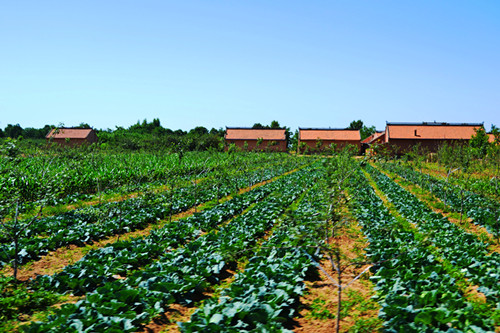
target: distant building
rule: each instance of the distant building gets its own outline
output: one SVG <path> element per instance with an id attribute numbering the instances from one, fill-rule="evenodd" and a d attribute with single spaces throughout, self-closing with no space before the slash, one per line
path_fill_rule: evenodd
<path id="1" fill-rule="evenodd" d="M 454 144 L 467 143 L 475 133 L 476 129 L 483 127 L 483 123 L 447 123 L 441 122 L 403 123 L 393 123 L 387 122 L 384 142 L 397 149 L 397 153 L 402 154 L 408 151 L 414 146 L 418 144 L 424 149 L 430 152 L 437 152 L 439 146 L 445 143 Z"/>
<path id="2" fill-rule="evenodd" d="M 299 152 L 303 152 L 307 149 L 309 151 L 322 151 L 334 145 L 337 150 L 349 145 L 357 146 L 358 152 L 361 146 L 360 134 L 360 130 L 342 129 L 320 128 L 299 128 L 298 147 Z"/>
<path id="3" fill-rule="evenodd" d="M 363 140 L 361 142 L 362 146 L 363 144 L 370 145 L 376 143 L 383 143 L 385 140 L 385 131 L 376 131 L 376 132 L 372 134 Z"/>
<path id="4" fill-rule="evenodd" d="M 227 150 L 231 144 L 233 144 L 242 150 L 246 150 L 251 151 L 255 150 L 264 151 L 274 151 L 287 152 L 286 128 L 272 129 L 259 129 L 240 127 L 226 127 L 225 139 L 226 145 L 225 149 Z"/>
<path id="5" fill-rule="evenodd" d="M 495 135 L 493 133 L 489 133 L 487 134 L 488 136 L 488 142 L 493 143 L 495 140 Z"/>
<path id="6" fill-rule="evenodd" d="M 47 142 L 57 143 L 64 146 L 71 146 L 69 147 L 85 144 L 91 144 L 97 142 L 98 138 L 96 132 L 92 129 L 70 128 L 58 128 L 56 129 L 52 129 L 46 136 Z"/>
<path id="7" fill-rule="evenodd" d="M 376 132 L 372 134 L 366 138 L 361 141 L 361 149 L 363 155 L 372 145 L 378 144 L 381 144 L 385 142 L 385 131 L 376 131 Z"/>

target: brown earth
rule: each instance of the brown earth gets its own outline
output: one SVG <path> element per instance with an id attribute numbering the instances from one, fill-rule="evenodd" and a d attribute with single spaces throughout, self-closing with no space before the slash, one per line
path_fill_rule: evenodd
<path id="1" fill-rule="evenodd" d="M 474 303 L 486 303 L 486 296 L 477 290 L 478 286 L 472 284 L 465 278 L 464 273 L 460 271 L 446 259 L 437 256 L 436 259 L 443 263 L 443 264 L 450 275 L 457 279 L 456 283 L 467 299 Z M 370 184 L 374 189 L 377 195 L 383 200 L 384 204 L 389 210 L 394 217 L 402 221 L 407 221 L 399 213 L 394 205 L 388 201 L 384 193 L 379 190 L 376 184 L 368 173 L 365 174 Z M 402 184 L 398 182 L 398 176 L 380 169 L 374 165 L 373 166 L 382 172 L 402 186 Z M 437 247 L 431 244 L 422 244 L 435 254 L 438 250 Z M 412 228 L 416 230 L 416 224 L 411 223 Z M 400 178 L 399 181 L 406 184 L 406 181 Z"/>
<path id="2" fill-rule="evenodd" d="M 487 231 L 484 227 L 476 224 L 471 219 L 464 216 L 460 219 L 457 215 L 457 213 L 450 212 L 448 207 L 438 198 L 429 191 L 422 188 L 416 184 L 407 181 L 395 174 L 379 168 L 376 166 L 379 171 L 384 173 L 402 187 L 414 195 L 436 213 L 440 214 L 466 232 L 477 236 L 482 241 L 490 244 L 489 248 L 490 252 L 495 252 L 500 253 L 500 244 L 497 243 L 493 235 Z"/>
<path id="3" fill-rule="evenodd" d="M 307 293 L 300 299 L 301 305 L 293 332 L 333 332 L 336 328 L 336 317 L 338 306 L 338 288 L 331 279 L 318 269 L 319 279 L 315 281 L 306 281 Z M 346 332 L 362 324 L 366 332 L 373 331 L 378 331 L 382 323 L 378 318 L 379 305 L 369 297 L 375 294 L 372 283 L 368 279 L 370 272 L 368 271 L 342 291 L 342 305 L 340 315 L 340 332 Z M 352 265 L 353 262 L 364 260 L 364 249 L 368 244 L 356 222 L 351 222 L 349 226 L 344 227 L 338 232 L 339 236 L 330 239 L 329 243 L 340 250 L 343 258 L 340 265 L 344 270 L 342 274 L 342 283 L 344 287 L 362 272 L 369 264 Z M 321 266 L 337 284 L 337 275 L 329 260 L 325 259 L 321 262 Z"/>
<path id="4" fill-rule="evenodd" d="M 153 228 L 163 226 L 169 220 L 162 220 L 157 223 L 149 225 L 147 228 L 131 232 L 113 236 L 99 241 L 94 242 L 83 247 L 79 247 L 75 245 L 70 245 L 50 252 L 37 261 L 29 263 L 23 266 L 18 268 L 18 280 L 25 281 L 34 278 L 38 275 L 51 275 L 59 272 L 63 270 L 65 266 L 72 264 L 84 257 L 90 250 L 104 247 L 109 244 L 122 240 L 128 240 L 136 237 L 147 236 Z M 198 211 L 203 210 L 208 203 L 203 203 L 184 212 L 172 216 L 172 221 L 174 221 L 188 216 Z M 292 170 L 284 174 L 262 182 L 253 185 L 253 186 L 241 189 L 238 193 L 242 194 L 256 188 L 276 180 L 278 178 L 296 171 Z M 0 270 L 0 274 L 7 276 L 12 276 L 13 272 L 11 268 L 7 266 Z M 219 202 L 224 202 L 230 200 L 232 195 L 219 199 Z"/>
<path id="5" fill-rule="evenodd" d="M 177 322 L 188 322 L 191 316 L 202 304 L 195 305 L 195 307 L 188 307 L 178 304 L 173 304 L 169 306 L 169 310 L 154 319 L 141 330 L 137 331 L 137 333 L 180 332 Z M 236 267 L 236 270 L 227 269 L 225 273 L 225 278 L 221 280 L 219 284 L 211 287 L 203 294 L 202 299 L 205 299 L 217 296 L 233 282 L 237 274 L 243 271 L 248 261 L 245 255 L 240 260 L 235 263 Z M 265 232 L 265 234 L 259 239 L 254 247 L 256 248 L 260 246 L 265 240 L 269 238 L 273 231 L 272 229 Z"/>

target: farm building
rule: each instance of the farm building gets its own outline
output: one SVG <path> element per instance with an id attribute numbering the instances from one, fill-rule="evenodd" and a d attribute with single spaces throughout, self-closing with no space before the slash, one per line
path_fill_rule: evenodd
<path id="1" fill-rule="evenodd" d="M 239 127 L 226 127 L 225 139 L 226 143 L 226 151 L 232 143 L 233 144 L 242 150 L 246 150 L 251 151 L 251 150 L 274 151 L 287 152 L 286 128 L 272 129 L 259 129 Z"/>
<path id="2" fill-rule="evenodd" d="M 475 133 L 476 129 L 483 127 L 483 123 L 449 123 L 433 122 L 411 123 L 392 123 L 386 122 L 385 143 L 393 146 L 396 151 L 401 154 L 406 152 L 419 143 L 423 150 L 424 148 L 430 152 L 437 152 L 439 146 L 445 143 L 452 144 L 467 143 Z"/>
<path id="3" fill-rule="evenodd" d="M 64 146 L 75 146 L 83 144 L 89 144 L 97 142 L 98 138 L 96 132 L 92 129 L 70 128 L 60 128 L 56 129 L 52 129 L 46 136 L 47 142 L 57 143 Z"/>
<path id="4" fill-rule="evenodd" d="M 487 134 L 488 136 L 488 142 L 493 143 L 495 140 L 495 135 L 493 133 L 489 133 Z"/>
<path id="5" fill-rule="evenodd" d="M 299 152 L 310 151 L 321 151 L 326 149 L 332 145 L 336 145 L 336 149 L 340 149 L 348 145 L 353 145 L 360 149 L 361 145 L 360 134 L 360 130 L 322 128 L 299 128 L 298 147 Z"/>
<path id="6" fill-rule="evenodd" d="M 361 142 L 362 145 L 370 145 L 376 143 L 383 143 L 385 140 L 385 131 L 376 131 L 376 132 L 372 134 L 363 140 Z"/>
<path id="7" fill-rule="evenodd" d="M 376 132 L 372 134 L 366 138 L 361 141 L 361 153 L 364 154 L 372 145 L 377 144 L 381 144 L 385 142 L 385 131 L 376 131 Z"/>

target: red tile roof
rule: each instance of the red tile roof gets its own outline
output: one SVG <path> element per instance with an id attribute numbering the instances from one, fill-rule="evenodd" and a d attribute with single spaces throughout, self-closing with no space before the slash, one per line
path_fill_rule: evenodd
<path id="1" fill-rule="evenodd" d="M 475 130 L 483 125 L 481 124 L 458 124 L 436 123 L 403 124 L 395 123 L 396 124 L 387 123 L 386 131 L 387 133 L 386 141 L 390 139 L 469 139 L 475 134 Z"/>
<path id="2" fill-rule="evenodd" d="M 378 131 L 372 134 L 368 137 L 361 141 L 361 143 L 364 143 L 369 144 L 373 142 L 381 137 L 385 135 L 385 131 L 382 131 L 378 132 Z"/>
<path id="3" fill-rule="evenodd" d="M 228 140 L 255 140 L 259 139 L 277 141 L 286 140 L 285 129 L 263 129 L 241 128 L 231 128 L 227 127 L 225 137 Z"/>
<path id="4" fill-rule="evenodd" d="M 92 129 L 86 129 L 66 128 L 61 128 L 57 129 L 52 129 L 46 136 L 46 138 L 63 139 L 67 138 L 78 139 L 83 139 L 87 138 L 89 134 L 94 130 Z"/>
<path id="5" fill-rule="evenodd" d="M 299 140 L 335 140 L 356 141 L 360 141 L 360 134 L 359 130 L 335 129 L 313 129 L 315 128 L 305 129 L 299 128 Z"/>

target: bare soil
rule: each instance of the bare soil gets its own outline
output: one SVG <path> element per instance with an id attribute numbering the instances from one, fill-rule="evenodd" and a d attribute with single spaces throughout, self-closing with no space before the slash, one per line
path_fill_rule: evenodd
<path id="1" fill-rule="evenodd" d="M 25 281 L 34 278 L 38 275 L 51 275 L 62 271 L 66 266 L 74 263 L 82 258 L 91 250 L 104 247 L 109 244 L 122 240 L 128 240 L 132 238 L 149 235 L 152 229 L 156 227 L 161 226 L 169 221 L 166 219 L 140 230 L 136 230 L 131 232 L 112 236 L 108 238 L 88 244 L 82 248 L 75 245 L 70 245 L 50 252 L 37 261 L 29 263 L 23 266 L 18 268 L 18 280 Z M 174 221 L 189 216 L 198 211 L 202 210 L 208 203 L 203 203 L 188 210 L 172 216 L 172 221 Z M 264 185 L 273 181 L 282 176 L 279 176 L 272 179 L 261 182 L 249 187 L 239 190 L 239 195 L 256 188 Z M 7 265 L 0 272 L 6 276 L 13 276 L 13 270 Z M 219 202 L 224 202 L 233 198 L 231 195 L 220 199 Z M 128 197 L 136 196 L 138 193 L 133 193 Z M 284 175 L 297 171 L 293 170 L 284 174 Z"/>
<path id="2" fill-rule="evenodd" d="M 435 212 L 444 216 L 450 221 L 466 232 L 476 235 L 478 238 L 489 243 L 490 244 L 489 249 L 490 253 L 495 252 L 500 253 L 500 244 L 497 243 L 493 235 L 490 233 L 483 227 L 474 223 L 471 219 L 464 216 L 461 220 L 456 213 L 451 212 L 448 210 L 444 210 L 441 208 L 446 206 L 441 200 L 428 191 L 415 184 L 411 184 L 395 174 L 378 169 L 380 171 L 387 175 L 402 187 L 414 195 Z"/>
<path id="3" fill-rule="evenodd" d="M 299 315 L 296 319 L 296 325 L 293 332 L 333 332 L 336 328 L 336 317 L 338 306 L 338 288 L 330 278 L 333 278 L 336 284 L 337 276 L 329 260 L 324 259 L 320 264 L 331 277 L 328 277 L 318 269 L 319 279 L 315 281 L 306 281 L 307 292 L 300 300 L 302 305 L 299 310 Z M 350 284 L 348 288 L 342 291 L 342 301 L 340 327 L 340 332 L 347 332 L 362 322 L 366 332 L 378 331 L 381 326 L 381 322 L 378 318 L 379 305 L 369 298 L 374 295 L 373 285 L 368 278 L 371 272 L 367 271 L 358 279 Z M 338 236 L 329 240 L 330 244 L 339 248 L 343 257 L 341 267 L 346 266 L 356 260 L 363 260 L 367 243 L 358 225 L 353 221 L 350 226 L 341 229 Z M 342 274 L 342 285 L 345 286 L 361 273 L 369 264 L 359 266 L 349 265 Z"/>

